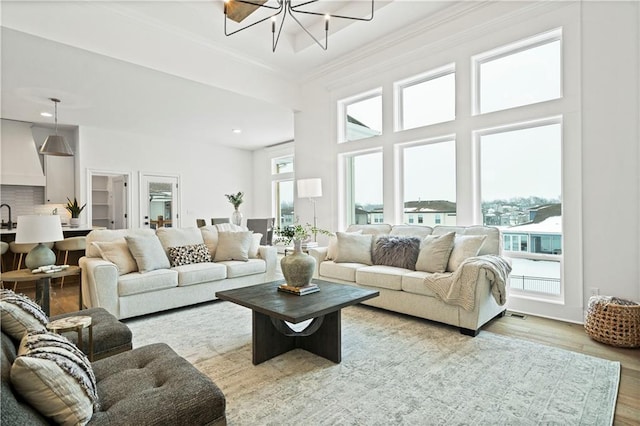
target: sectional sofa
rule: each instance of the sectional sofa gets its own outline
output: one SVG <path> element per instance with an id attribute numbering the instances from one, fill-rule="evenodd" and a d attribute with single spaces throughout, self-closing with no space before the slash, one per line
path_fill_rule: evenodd
<path id="1" fill-rule="evenodd" d="M 119 319 L 127 318 L 198 303 L 216 299 L 215 292 L 272 281 L 280 278 L 277 268 L 277 253 L 275 247 L 258 245 L 262 234 L 254 234 L 230 223 L 196 228 L 161 228 L 156 231 L 148 229 L 104 230 L 94 230 L 87 235 L 86 255 L 79 260 L 82 271 L 83 304 L 88 307 L 102 307 Z"/>
<path id="2" fill-rule="evenodd" d="M 368 305 L 456 326 L 465 334 L 475 336 L 483 325 L 495 317 L 505 312 L 506 286 L 510 265 L 502 256 L 502 244 L 500 232 L 497 228 L 480 226 L 462 227 L 438 226 L 434 227 L 420 226 L 376 224 L 372 225 L 352 225 L 343 233 L 339 233 L 328 247 L 313 248 L 308 251 L 317 260 L 314 278 L 378 290 L 380 295 L 363 303 Z M 416 237 L 421 243 L 418 260 L 413 250 L 413 264 L 402 258 L 389 258 L 376 262 L 376 241 L 381 237 Z M 434 258 L 424 258 L 424 240 L 434 241 L 447 238 L 453 245 L 438 254 L 440 265 L 434 266 Z M 445 301 L 447 292 L 458 278 L 470 284 L 468 293 L 450 295 L 451 299 Z M 485 266 L 485 260 L 499 263 L 503 268 L 501 276 L 493 268 L 477 267 L 479 263 Z M 477 245 L 470 251 L 462 252 L 462 243 L 473 239 Z M 360 236 L 372 236 L 362 244 L 352 242 Z M 433 282 L 433 287 L 426 284 L 430 278 Z M 393 242 L 393 238 L 387 238 L 386 243 Z"/>

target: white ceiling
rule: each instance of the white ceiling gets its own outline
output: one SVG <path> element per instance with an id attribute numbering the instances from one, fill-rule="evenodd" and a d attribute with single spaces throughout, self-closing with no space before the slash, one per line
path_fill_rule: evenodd
<path id="1" fill-rule="evenodd" d="M 373 22 L 360 22 L 335 19 L 330 22 L 329 50 L 323 51 L 288 17 L 276 52 L 272 54 L 270 22 L 266 22 L 229 37 L 224 37 L 223 1 L 2 1 L 2 82 L 1 118 L 46 123 L 40 112 L 53 110 L 49 97 L 60 97 L 59 121 L 64 124 L 99 127 L 184 141 L 196 141 L 248 149 L 254 149 L 294 139 L 293 114 L 299 103 L 298 86 L 321 76 L 323 71 L 383 39 L 398 37 L 412 27 L 426 24 L 430 16 L 458 2 L 439 2 L 427 0 L 376 1 Z M 365 16 L 370 12 L 370 2 L 366 0 L 338 1 L 322 0 L 317 4 L 343 13 Z M 304 21 L 313 33 L 323 38 L 323 18 L 313 17 Z M 243 129 L 240 135 L 230 132 L 233 128 Z"/>

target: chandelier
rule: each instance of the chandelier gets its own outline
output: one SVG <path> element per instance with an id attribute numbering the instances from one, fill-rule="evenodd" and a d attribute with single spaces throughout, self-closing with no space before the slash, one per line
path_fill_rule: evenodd
<path id="1" fill-rule="evenodd" d="M 224 5 L 224 28 L 226 36 L 230 36 L 244 30 L 269 20 L 271 21 L 272 43 L 272 51 L 275 52 L 282 30 L 286 17 L 290 16 L 311 38 L 318 45 L 324 50 L 327 50 L 328 44 L 328 39 L 329 23 L 331 18 L 345 19 L 359 21 L 372 21 L 374 13 L 374 0 L 371 0 L 371 8 L 370 15 L 363 18 L 355 16 L 327 13 L 322 13 L 303 9 L 308 5 L 320 2 L 320 0 L 310 0 L 297 2 L 297 4 L 292 4 L 292 0 L 277 0 L 273 2 L 269 2 L 266 0 L 225 0 Z M 325 34 L 323 43 L 310 32 L 298 19 L 297 14 L 324 16 L 324 30 Z M 227 21 L 230 19 L 238 23 L 258 9 L 267 9 L 272 12 L 267 16 L 230 32 L 227 27 Z M 278 15 L 282 15 L 279 26 L 277 25 L 278 21 Z"/>

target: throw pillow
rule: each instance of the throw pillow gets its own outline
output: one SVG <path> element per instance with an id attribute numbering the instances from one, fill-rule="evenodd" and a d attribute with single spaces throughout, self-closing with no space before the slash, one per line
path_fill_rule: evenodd
<path id="1" fill-rule="evenodd" d="M 248 253 L 251 246 L 253 237 L 251 231 L 237 232 L 231 232 L 226 231 L 222 232 L 218 232 L 218 243 L 214 260 L 215 262 L 233 260 L 248 261 Z"/>
<path id="2" fill-rule="evenodd" d="M 249 259 L 254 259 L 258 257 L 258 253 L 261 239 L 262 239 L 263 234 L 261 233 L 253 233 L 252 240 L 252 241 L 248 254 Z"/>
<path id="3" fill-rule="evenodd" d="M 338 240 L 336 235 L 332 235 L 329 240 L 327 251 L 326 260 L 333 260 L 336 258 L 337 254 Z M 362 234 L 362 230 L 357 230 L 359 231 L 348 232 L 346 233 L 353 234 Z"/>
<path id="4" fill-rule="evenodd" d="M 340 263 L 359 263 L 368 265 L 372 265 L 371 252 L 371 248 L 373 235 L 369 234 L 354 234 L 342 232 L 337 232 L 336 234 L 338 243 L 337 246 L 337 255 L 333 262 Z"/>
<path id="5" fill-rule="evenodd" d="M 476 256 L 486 237 L 485 235 L 479 236 L 457 235 L 456 234 L 453 248 L 448 261 L 447 270 L 449 272 L 455 272 L 462 262 L 468 258 Z"/>
<path id="6" fill-rule="evenodd" d="M 446 271 L 447 266 L 451 252 L 454 246 L 455 232 L 451 232 L 446 234 L 438 236 L 427 236 L 422 241 L 420 250 L 416 264 L 416 270 L 431 273 L 441 273 Z"/>
<path id="7" fill-rule="evenodd" d="M 129 249 L 127 242 L 124 237 L 122 238 L 108 242 L 94 242 L 92 243 L 99 251 L 102 258 L 115 264 L 118 270 L 119 275 L 122 275 L 137 271 L 138 267 L 136 262 Z"/>
<path id="8" fill-rule="evenodd" d="M 200 228 L 203 238 L 205 244 L 207 245 L 211 258 L 214 259 L 218 243 L 218 228 L 214 225 L 210 225 Z"/>
<path id="9" fill-rule="evenodd" d="M 168 248 L 169 256 L 172 267 L 196 263 L 211 262 L 211 257 L 209 251 L 206 245 L 204 243 L 200 244 L 188 245 Z"/>
<path id="10" fill-rule="evenodd" d="M 216 224 L 215 227 L 217 228 L 218 232 L 233 232 L 246 231 L 246 229 L 241 226 L 236 225 L 231 223 L 223 223 L 221 224 Z"/>
<path id="11" fill-rule="evenodd" d="M 169 247 L 191 246 L 204 243 L 203 237 L 200 229 L 193 227 L 187 228 L 160 228 L 156 230 L 156 234 L 166 252 L 167 256 L 169 256 Z"/>
<path id="12" fill-rule="evenodd" d="M 416 263 L 420 249 L 420 239 L 417 237 L 395 236 L 379 236 L 375 241 L 373 246 L 372 257 L 373 264 L 380 265 L 392 266 L 406 269 L 415 270 Z"/>
<path id="13" fill-rule="evenodd" d="M 49 321 L 47 316 L 38 304 L 23 294 L 17 294 L 8 289 L 0 289 L 0 321 L 2 331 L 18 341 L 22 338 L 28 330 L 46 330 L 46 325 Z"/>
<path id="14" fill-rule="evenodd" d="M 158 269 L 166 269 L 170 268 L 170 262 L 157 236 L 153 235 L 154 236 L 125 236 L 130 251 L 136 261 L 139 272 L 143 273 Z"/>
<path id="15" fill-rule="evenodd" d="M 22 340 L 17 357 L 11 367 L 10 376 L 12 384 L 16 391 L 44 416 L 52 418 L 57 424 L 68 425 L 86 424 L 92 417 L 94 410 L 99 408 L 96 381 L 91 364 L 83 353 L 71 342 L 63 336 L 45 331 L 27 333 Z"/>

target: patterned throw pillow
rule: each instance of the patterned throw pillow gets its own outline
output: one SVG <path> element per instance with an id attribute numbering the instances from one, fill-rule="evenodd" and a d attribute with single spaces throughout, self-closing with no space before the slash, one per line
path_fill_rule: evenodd
<path id="1" fill-rule="evenodd" d="M 196 244 L 194 245 L 188 245 L 168 248 L 169 255 L 172 267 L 186 265 L 196 263 L 211 262 L 211 257 L 208 249 L 205 244 Z"/>
<path id="2" fill-rule="evenodd" d="M 391 266 L 407 269 L 414 270 L 420 249 L 420 239 L 417 237 L 393 236 L 380 236 L 375 240 L 372 253 L 372 258 L 373 264 Z"/>
<path id="3" fill-rule="evenodd" d="M 64 336 L 45 331 L 27 333 L 22 340 L 18 353 L 10 372 L 11 382 L 16 391 L 44 416 L 51 417 L 57 424 L 68 425 L 86 424 L 99 407 L 96 381 L 91 364 L 83 353 Z"/>
<path id="4" fill-rule="evenodd" d="M 8 289 L 0 289 L 0 319 L 2 331 L 17 340 L 20 340 L 28 330 L 45 330 L 49 320 L 47 316 L 38 304 L 23 294 L 17 294 Z"/>

